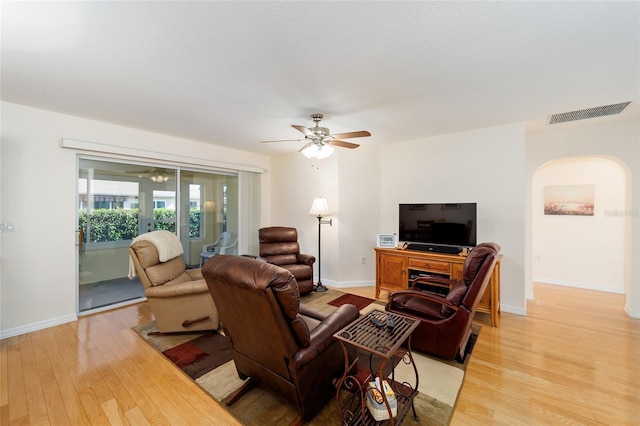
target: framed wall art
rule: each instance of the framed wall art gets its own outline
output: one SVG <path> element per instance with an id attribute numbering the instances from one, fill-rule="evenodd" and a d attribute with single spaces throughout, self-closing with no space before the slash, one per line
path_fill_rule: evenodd
<path id="1" fill-rule="evenodd" d="M 563 215 L 594 216 L 594 205 L 595 185 L 588 184 L 586 185 L 556 185 L 544 187 L 544 215 Z"/>

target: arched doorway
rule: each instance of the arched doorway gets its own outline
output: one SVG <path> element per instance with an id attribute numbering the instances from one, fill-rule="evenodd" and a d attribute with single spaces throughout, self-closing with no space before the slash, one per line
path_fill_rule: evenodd
<path id="1" fill-rule="evenodd" d="M 631 204 L 628 171 L 623 163 L 613 158 L 602 156 L 585 156 L 556 159 L 543 164 L 535 171 L 532 181 L 532 282 L 538 282 L 625 294 L 630 268 L 629 254 L 631 242 L 629 238 L 630 218 L 627 213 Z M 593 209 L 572 210 L 571 207 L 577 203 L 583 207 L 591 202 Z M 545 211 L 545 202 L 549 208 L 551 202 L 561 203 Z M 586 200 L 574 194 L 586 195 Z M 527 293 L 532 295 L 533 289 L 528 289 Z"/>

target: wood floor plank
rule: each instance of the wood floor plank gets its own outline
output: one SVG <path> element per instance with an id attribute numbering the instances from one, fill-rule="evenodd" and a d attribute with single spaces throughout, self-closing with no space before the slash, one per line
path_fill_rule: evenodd
<path id="1" fill-rule="evenodd" d="M 42 331 L 39 331 L 20 336 L 20 349 L 28 409 L 29 420 L 30 424 L 39 425 L 48 425 L 49 421 L 43 388 L 40 377 L 33 345 L 33 340 Z"/>
<path id="2" fill-rule="evenodd" d="M 152 389 L 151 391 L 145 375 L 140 370 L 140 364 L 147 362 L 148 358 L 143 356 L 136 356 L 120 359 L 111 352 L 111 348 L 117 345 L 112 339 L 108 348 L 102 349 L 108 353 L 108 358 L 115 374 L 126 388 L 132 397 L 136 402 L 136 407 L 131 407 L 123 411 L 127 412 L 132 409 L 137 408 L 142 412 L 146 419 L 150 419 L 155 424 L 166 422 L 167 420 L 161 409 L 157 406 L 157 399 L 154 399 L 155 393 Z"/>
<path id="3" fill-rule="evenodd" d="M 89 356 L 86 351 L 86 347 L 81 343 L 78 337 L 78 328 L 77 323 L 70 323 L 63 326 L 57 327 L 57 344 L 66 369 L 65 371 L 77 392 L 77 398 L 81 405 L 84 415 L 88 420 L 88 424 L 95 425 L 108 425 L 108 420 L 101 407 L 101 403 L 94 391 L 91 381 L 96 379 L 96 375 L 85 370 L 86 365 L 92 365 L 87 362 L 81 363 L 81 359 L 87 360 Z"/>
<path id="4" fill-rule="evenodd" d="M 102 403 L 102 407 L 108 419 L 111 426 L 127 426 L 130 424 L 128 420 L 120 408 L 117 401 L 115 399 L 111 399 Z"/>
<path id="5" fill-rule="evenodd" d="M 22 354 L 20 350 L 20 337 L 12 337 L 2 341 L 2 345 L 6 347 L 7 355 L 7 372 L 6 376 L 7 384 L 7 393 L 6 397 L 8 405 L 6 409 L 7 422 L 10 424 L 18 423 L 18 419 L 28 419 L 29 411 L 27 400 L 24 372 L 24 367 L 22 361 Z"/>
<path id="6" fill-rule="evenodd" d="M 78 395 L 70 374 L 66 369 L 66 365 L 61 356 L 61 352 L 59 348 L 59 343 L 63 343 L 54 337 L 58 334 L 59 328 L 49 328 L 34 336 L 34 343 L 39 349 L 37 358 L 38 368 L 46 397 L 47 408 L 50 422 L 54 424 L 88 424 L 88 419 Z"/>
<path id="7" fill-rule="evenodd" d="M 101 426 L 109 424 L 109 420 L 102 408 L 102 405 L 92 388 L 82 388 L 78 390 L 78 397 L 89 420 L 89 425 L 99 425 Z"/>
<path id="8" fill-rule="evenodd" d="M 131 425 L 140 426 L 151 426 L 151 425 L 138 406 L 126 411 L 125 415 Z"/>
<path id="9" fill-rule="evenodd" d="M 7 359 L 8 353 L 7 344 L 5 341 L 6 339 L 0 341 L 0 409 L 7 407 L 8 403 L 8 363 Z M 0 417 L 0 425 L 1 423 L 1 419 Z"/>
<path id="10" fill-rule="evenodd" d="M 48 329 L 49 333 L 44 334 L 44 343 L 52 369 L 61 397 L 69 423 L 75 425 L 90 424 L 90 422 L 78 393 L 78 388 L 74 379 L 74 374 L 67 369 L 68 365 L 65 359 L 65 355 L 70 355 L 66 345 L 65 331 L 67 327 L 56 327 Z M 69 358 L 74 358 L 72 354 Z"/>
<path id="11" fill-rule="evenodd" d="M 147 418 L 157 423 L 161 423 L 170 419 L 179 423 L 184 418 L 179 411 L 174 411 L 171 404 L 157 404 L 161 399 L 157 390 L 150 384 L 141 367 L 149 358 L 138 355 L 134 356 L 126 356 L 121 359 L 118 354 L 126 351 L 119 342 L 122 337 L 118 326 L 114 325 L 110 331 L 108 340 L 103 339 L 96 343 L 96 350 L 100 351 L 100 355 L 113 374 L 112 379 L 112 388 L 116 393 L 118 389 L 126 391 L 128 398 L 124 400 L 117 397 L 118 405 L 124 413 L 135 407 L 133 403 L 140 408 Z"/>

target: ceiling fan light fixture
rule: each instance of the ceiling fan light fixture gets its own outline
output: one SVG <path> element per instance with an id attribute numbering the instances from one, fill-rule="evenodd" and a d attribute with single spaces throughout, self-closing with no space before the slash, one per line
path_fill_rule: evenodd
<path id="1" fill-rule="evenodd" d="M 334 148 L 328 145 L 318 144 L 320 143 L 311 142 L 304 147 L 301 151 L 304 156 L 310 159 L 312 158 L 323 159 L 328 157 L 334 152 Z"/>
<path id="2" fill-rule="evenodd" d="M 152 181 L 156 183 L 163 183 L 168 181 L 169 180 L 169 176 L 161 174 L 162 173 L 155 173 L 151 175 L 150 174 L 149 179 Z"/>
<path id="3" fill-rule="evenodd" d="M 327 158 L 328 157 L 334 152 L 334 148 L 328 145 L 321 145 L 318 149 L 316 156 L 316 158 L 321 159 Z"/>

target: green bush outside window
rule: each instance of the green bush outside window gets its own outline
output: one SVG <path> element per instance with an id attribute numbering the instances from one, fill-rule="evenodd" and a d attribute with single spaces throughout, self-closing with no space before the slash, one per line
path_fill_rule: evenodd
<path id="1" fill-rule="evenodd" d="M 91 230 L 90 243 L 126 240 L 134 239 L 138 234 L 139 209 L 117 209 L 94 209 L 91 213 Z M 176 233 L 176 214 L 175 210 L 163 208 L 157 208 L 153 210 L 154 230 L 165 230 Z M 189 238 L 197 238 L 200 236 L 200 210 L 197 208 L 189 208 Z M 82 208 L 79 212 L 79 226 L 82 231 L 83 239 L 83 244 L 87 244 L 87 210 Z"/>

